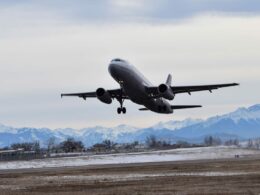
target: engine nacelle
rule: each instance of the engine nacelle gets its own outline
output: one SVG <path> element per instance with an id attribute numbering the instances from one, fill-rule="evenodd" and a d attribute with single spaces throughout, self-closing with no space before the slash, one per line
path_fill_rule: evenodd
<path id="1" fill-rule="evenodd" d="M 169 100 L 173 100 L 175 96 L 175 94 L 174 94 L 169 86 L 165 84 L 161 84 L 160 86 L 159 84 L 158 90 L 159 94 L 164 98 Z"/>
<path id="2" fill-rule="evenodd" d="M 96 91 L 96 95 L 98 99 L 102 102 L 107 104 L 111 104 L 112 103 L 112 99 L 111 96 L 108 91 L 107 91 L 103 88 L 98 88 Z"/>

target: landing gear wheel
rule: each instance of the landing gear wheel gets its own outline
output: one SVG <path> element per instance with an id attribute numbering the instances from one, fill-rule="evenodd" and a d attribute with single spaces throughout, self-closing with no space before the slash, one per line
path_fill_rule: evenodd
<path id="1" fill-rule="evenodd" d="M 126 108 L 124 106 L 122 109 L 123 114 L 127 113 L 126 112 Z"/>
<path id="2" fill-rule="evenodd" d="M 122 109 L 120 108 L 121 107 L 117 108 L 117 113 L 120 114 L 121 114 Z"/>
<path id="3" fill-rule="evenodd" d="M 123 114 L 127 113 L 126 112 L 126 108 L 124 106 L 122 109 Z"/>

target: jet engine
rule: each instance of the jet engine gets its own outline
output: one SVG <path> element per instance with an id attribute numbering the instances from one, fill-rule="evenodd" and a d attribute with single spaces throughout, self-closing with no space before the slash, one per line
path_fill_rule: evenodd
<path id="1" fill-rule="evenodd" d="M 161 84 L 160 86 L 159 84 L 158 90 L 159 94 L 164 98 L 169 100 L 173 100 L 175 96 L 175 94 L 173 93 L 171 88 L 166 84 Z"/>
<path id="2" fill-rule="evenodd" d="M 111 96 L 108 91 L 103 88 L 98 88 L 96 91 L 96 95 L 98 99 L 102 102 L 107 104 L 111 104 L 112 103 L 112 99 Z"/>

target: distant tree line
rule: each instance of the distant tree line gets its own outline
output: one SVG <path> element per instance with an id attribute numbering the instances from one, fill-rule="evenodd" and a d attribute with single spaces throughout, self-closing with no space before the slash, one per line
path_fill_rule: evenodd
<path id="1" fill-rule="evenodd" d="M 205 136 L 204 141 L 204 145 L 207 146 L 216 146 L 220 145 L 233 146 L 231 145 L 235 146 L 239 146 L 239 140 L 237 138 L 231 139 L 225 140 L 227 141 L 222 141 L 221 138 L 215 136 L 211 136 L 212 135 L 208 136 Z"/>
<path id="2" fill-rule="evenodd" d="M 19 143 L 15 143 L 11 145 L 11 149 L 17 150 L 19 149 L 23 149 L 25 151 L 35 151 L 36 153 L 40 152 L 40 144 L 37 140 L 36 142 L 29 142 Z"/>
<path id="3" fill-rule="evenodd" d="M 257 139 L 249 139 L 247 143 L 247 147 L 251 149 L 258 149 L 259 151 L 260 147 L 260 138 L 255 138 Z"/>
<path id="4" fill-rule="evenodd" d="M 181 141 L 183 140 L 178 141 L 175 143 L 170 143 L 169 141 L 161 140 L 157 139 L 156 136 L 152 135 L 151 135 L 147 137 L 145 142 L 147 147 L 153 149 L 168 149 L 183 148 L 196 147 L 200 147 L 204 145 L 202 144 L 198 144 L 190 143 L 186 141 Z"/>
<path id="5" fill-rule="evenodd" d="M 230 139 L 226 141 L 225 140 L 224 145 L 229 146 L 233 146 L 231 145 L 235 146 L 239 146 L 239 144 L 240 144 L 238 139 Z"/>
<path id="6" fill-rule="evenodd" d="M 21 160 L 28 160 L 44 158 L 44 153 L 41 151 L 40 144 L 37 140 L 36 142 L 31 142 L 17 143 L 13 144 L 9 147 L 6 147 L 5 150 L 7 151 L 0 152 L 0 161 L 4 161 Z"/>
<path id="7" fill-rule="evenodd" d="M 38 153 L 44 151 L 51 153 L 63 152 L 67 153 L 72 152 L 80 152 L 84 151 L 85 147 L 83 143 L 81 141 L 77 141 L 73 138 L 68 138 L 64 141 L 60 143 L 56 143 L 56 139 L 53 137 L 47 141 L 47 149 L 41 147 L 39 141 L 31 142 L 15 143 L 8 147 L 3 148 L 6 150 L 17 150 L 22 149 L 22 150 L 27 152 L 32 151 Z"/>
<path id="8" fill-rule="evenodd" d="M 47 142 L 47 149 L 48 153 L 62 153 L 60 152 L 68 153 L 79 152 L 83 152 L 85 149 L 85 147 L 82 141 L 78 141 L 73 138 L 68 138 L 64 141 L 60 143 L 56 143 L 56 141 L 55 137 L 51 137 Z"/>
<path id="9" fill-rule="evenodd" d="M 211 136 L 207 136 L 204 138 L 204 142 L 205 146 L 217 146 L 222 144 L 222 142 L 220 138 L 218 137 Z"/>
<path id="10" fill-rule="evenodd" d="M 205 137 L 203 143 L 198 144 L 186 142 L 188 141 L 182 141 L 182 140 L 172 143 L 170 141 L 166 141 L 162 139 L 158 139 L 155 135 L 149 135 L 142 144 L 137 141 L 130 143 L 116 143 L 110 140 L 105 140 L 100 143 L 97 143 L 90 147 L 86 149 L 83 142 L 75 140 L 74 138 L 68 138 L 64 141 L 59 143 L 58 144 L 55 137 L 51 137 L 45 144 L 48 148 L 41 148 L 40 143 L 38 142 L 32 142 L 16 143 L 11 145 L 10 149 L 22 149 L 25 151 L 33 151 L 37 153 L 41 151 L 44 151 L 49 154 L 52 153 L 64 153 L 83 152 L 87 151 L 96 153 L 131 152 L 145 151 L 151 149 L 165 149 L 184 148 L 195 147 L 212 146 L 225 145 L 230 146 L 232 145 L 239 146 L 239 142 L 238 139 L 231 139 L 223 141 L 218 137 L 209 135 Z M 260 138 L 255 140 L 248 140 L 248 144 L 247 144 L 249 148 L 253 148 L 260 149 Z"/>
<path id="11" fill-rule="evenodd" d="M 235 146 L 239 146 L 239 140 L 237 139 L 231 139 L 224 141 L 223 142 L 220 137 L 214 136 L 208 135 L 210 136 L 205 136 L 203 143 L 199 144 L 190 143 L 186 141 L 181 140 L 176 142 L 177 143 L 171 143 L 164 140 L 159 140 L 153 135 L 146 137 L 146 144 L 148 148 L 185 148 L 194 147 L 213 146 L 224 145 L 229 146 L 233 145 Z"/>
<path id="12" fill-rule="evenodd" d="M 137 141 L 135 141 L 131 143 L 116 143 L 110 140 L 104 140 L 103 142 L 95 144 L 87 150 L 90 152 L 99 153 L 108 153 L 129 152 L 135 152 L 142 151 L 146 148 L 144 146 Z"/>

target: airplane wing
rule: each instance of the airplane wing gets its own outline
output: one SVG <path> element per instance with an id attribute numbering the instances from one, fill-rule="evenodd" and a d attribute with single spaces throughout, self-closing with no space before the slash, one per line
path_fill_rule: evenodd
<path id="1" fill-rule="evenodd" d="M 74 96 L 79 97 L 84 99 L 88 98 L 92 98 L 96 97 L 96 92 L 85 92 L 81 93 L 75 93 L 61 94 L 61 98 L 64 96 Z"/>
<path id="2" fill-rule="evenodd" d="M 188 86 L 172 86 L 171 88 L 173 93 L 175 94 L 184 93 L 188 93 L 200 91 L 208 91 L 212 92 L 212 90 L 215 90 L 221 88 L 235 86 L 240 85 L 237 83 L 230 83 L 226 84 L 222 84 L 210 85 L 206 85 Z M 146 87 L 146 92 L 152 97 L 160 97 L 160 95 L 158 93 L 158 87 Z"/>
<path id="3" fill-rule="evenodd" d="M 231 83 L 227 84 L 222 84 L 210 85 L 206 85 L 190 86 L 181 86 L 171 87 L 172 90 L 174 94 L 183 93 L 189 93 L 199 91 L 208 91 L 212 92 L 212 90 L 215 90 L 221 88 L 235 86 L 240 85 L 237 83 Z"/>
<path id="4" fill-rule="evenodd" d="M 85 100 L 87 99 L 85 98 L 95 98 L 97 97 L 96 92 L 85 92 L 81 93 L 75 93 L 61 94 L 61 99 L 64 96 L 73 96 L 77 97 L 82 98 Z M 120 89 L 114 89 L 112 90 L 107 90 L 108 92 L 111 96 L 111 98 L 120 98 L 122 97 L 124 99 L 129 99 L 129 97 Z"/>

